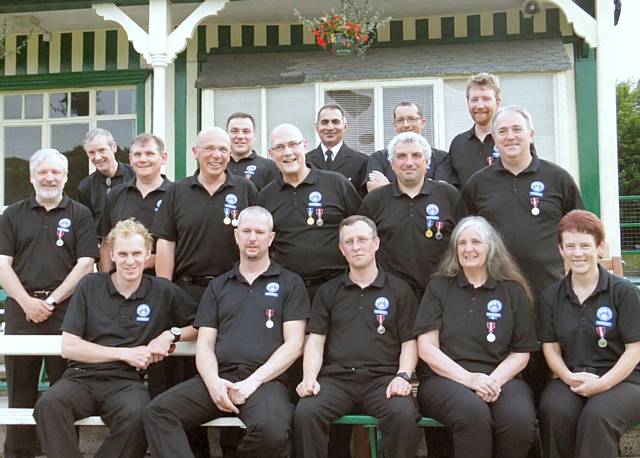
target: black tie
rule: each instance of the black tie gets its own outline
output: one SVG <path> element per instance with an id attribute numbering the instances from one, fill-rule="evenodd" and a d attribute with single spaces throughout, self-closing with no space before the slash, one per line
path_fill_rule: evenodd
<path id="1" fill-rule="evenodd" d="M 333 161 L 333 153 L 330 149 L 326 151 L 326 162 L 328 163 L 332 163 Z"/>

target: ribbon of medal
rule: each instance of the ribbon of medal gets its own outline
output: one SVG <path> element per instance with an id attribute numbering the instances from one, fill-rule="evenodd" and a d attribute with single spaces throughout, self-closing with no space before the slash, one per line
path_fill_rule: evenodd
<path id="1" fill-rule="evenodd" d="M 425 235 L 428 239 L 429 238 L 433 237 L 433 233 L 432 229 L 431 229 L 435 221 L 428 216 L 426 218 L 427 231 L 426 229 Z"/>
<path id="2" fill-rule="evenodd" d="M 437 221 L 435 224 L 436 228 L 436 232 L 435 237 L 437 240 L 441 240 L 443 237 L 443 235 L 441 231 L 443 228 L 445 224 L 445 222 L 443 221 Z"/>
<path id="3" fill-rule="evenodd" d="M 380 334 L 384 334 L 386 330 L 383 324 L 385 319 L 385 315 L 381 314 L 376 314 L 376 320 L 378 324 L 377 331 Z"/>
<path id="4" fill-rule="evenodd" d="M 317 214 L 316 225 L 318 226 L 322 226 L 324 223 L 322 217 L 324 209 L 322 208 L 316 208 L 315 210 L 316 216 Z"/>
<path id="5" fill-rule="evenodd" d="M 58 227 L 56 232 L 57 238 L 56 244 L 58 247 L 62 247 L 64 244 L 63 237 L 64 235 L 67 231 L 67 229 L 62 228 Z"/>
<path id="6" fill-rule="evenodd" d="M 274 323 L 272 319 L 274 315 L 275 311 L 273 308 L 266 308 L 265 312 L 267 319 L 265 325 L 268 329 L 270 329 L 274 327 Z"/>
<path id="7" fill-rule="evenodd" d="M 540 214 L 540 210 L 538 206 L 539 204 L 539 198 L 537 197 L 531 197 L 530 200 L 532 206 L 531 210 L 531 214 L 535 216 L 539 215 Z"/>
<path id="8" fill-rule="evenodd" d="M 598 346 L 602 348 L 606 348 L 608 344 L 606 339 L 605 338 L 606 330 L 605 326 L 596 326 L 596 331 L 599 337 L 598 342 Z"/>
<path id="9" fill-rule="evenodd" d="M 306 221 L 308 223 L 306 224 L 312 226 L 315 222 L 313 217 L 314 211 L 314 209 L 312 208 L 307 208 L 307 211 L 308 217 Z"/>
<path id="10" fill-rule="evenodd" d="M 495 334 L 494 333 L 496 325 L 495 321 L 488 321 L 486 324 L 488 332 L 487 337 L 486 335 L 486 340 L 491 343 L 495 342 L 496 338 Z"/>
<path id="11" fill-rule="evenodd" d="M 235 227 L 239 226 L 238 225 L 238 210 L 234 208 L 235 209 L 231 209 L 230 214 L 231 212 L 231 225 Z"/>
<path id="12" fill-rule="evenodd" d="M 223 222 L 226 226 L 227 225 L 231 224 L 231 219 L 229 216 L 231 212 L 230 208 L 226 207 L 224 207 L 224 215 Z"/>

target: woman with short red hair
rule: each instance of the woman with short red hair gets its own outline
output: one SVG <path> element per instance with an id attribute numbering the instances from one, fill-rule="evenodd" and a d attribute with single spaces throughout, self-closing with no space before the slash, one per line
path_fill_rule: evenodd
<path id="1" fill-rule="evenodd" d="M 605 234 L 603 223 L 594 214 L 583 210 L 574 210 L 561 219 L 558 229 L 559 248 L 569 273 L 564 279 L 550 286 L 543 292 L 539 318 L 540 338 L 547 363 L 555 376 L 546 386 L 540 401 L 540 426 L 545 458 L 563 458 L 584 457 L 615 458 L 618 454 L 618 441 L 621 435 L 640 420 L 640 293 L 628 280 L 605 271 L 598 263 L 604 252 Z"/>

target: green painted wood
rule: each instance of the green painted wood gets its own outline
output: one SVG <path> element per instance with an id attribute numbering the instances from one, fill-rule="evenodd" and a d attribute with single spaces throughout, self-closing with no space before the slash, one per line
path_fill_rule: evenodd
<path id="1" fill-rule="evenodd" d="M 395 43 L 403 41 L 403 20 L 395 20 L 390 22 L 389 26 L 390 28 L 390 41 Z"/>
<path id="2" fill-rule="evenodd" d="M 95 32 L 83 32 L 83 71 L 94 71 L 94 61 L 95 39 Z"/>
<path id="3" fill-rule="evenodd" d="M 416 39 L 428 39 L 428 19 L 417 19 L 415 22 L 416 35 Z"/>
<path id="4" fill-rule="evenodd" d="M 136 69 L 140 68 L 140 55 L 135 49 L 133 45 L 133 43 L 129 42 L 128 45 L 128 68 L 131 69 Z"/>
<path id="5" fill-rule="evenodd" d="M 587 59 L 580 59 L 575 62 L 575 80 L 576 102 L 580 182 L 580 186 L 585 206 L 589 210 L 599 215 L 600 209 L 599 155 L 598 148 L 597 98 L 596 63 L 594 50 L 590 49 Z"/>
<path id="6" fill-rule="evenodd" d="M 117 31 L 113 30 L 106 31 L 105 48 L 106 46 L 105 55 L 105 67 L 107 71 L 113 71 L 117 69 Z"/>
<path id="7" fill-rule="evenodd" d="M 519 13 L 520 31 L 520 35 L 524 35 L 529 36 L 533 35 L 534 31 L 533 26 L 533 17 L 531 17 L 525 18 L 522 13 L 522 12 Z"/>
<path id="8" fill-rule="evenodd" d="M 291 45 L 294 46 L 299 46 L 303 45 L 303 28 L 302 24 L 295 24 L 291 26 L 290 32 L 291 36 Z"/>
<path id="9" fill-rule="evenodd" d="M 560 11 L 556 8 L 552 9 L 545 10 L 546 18 L 546 29 L 547 33 L 561 34 L 560 25 Z"/>
<path id="10" fill-rule="evenodd" d="M 219 25 L 218 28 L 218 46 L 221 48 L 231 48 L 231 26 L 227 25 Z"/>
<path id="11" fill-rule="evenodd" d="M 279 26 L 275 25 L 267 25 L 266 30 L 266 37 L 267 47 L 277 47 L 279 44 Z"/>
<path id="12" fill-rule="evenodd" d="M 471 38 L 477 38 L 481 36 L 481 20 L 480 15 L 471 15 L 467 17 L 467 36 Z"/>
<path id="13" fill-rule="evenodd" d="M 177 57 L 174 63 L 175 74 L 174 81 L 174 110 L 175 154 L 175 179 L 183 178 L 186 174 L 186 130 L 187 118 L 186 111 L 187 89 L 186 51 L 182 51 Z"/>
<path id="14" fill-rule="evenodd" d="M 135 84 L 144 82 L 151 70 L 143 69 L 138 70 L 122 70 L 115 72 L 104 71 L 45 74 L 7 76 L 0 79 L 0 91 L 30 90 L 85 87 L 98 86 Z"/>
<path id="15" fill-rule="evenodd" d="M 493 14 L 494 32 L 494 36 L 501 37 L 505 37 L 507 34 L 507 16 L 505 12 L 502 12 Z"/>
<path id="16" fill-rule="evenodd" d="M 27 75 L 27 63 L 28 53 L 27 46 L 28 36 L 24 35 L 18 35 L 16 38 L 16 48 L 18 51 L 16 55 L 16 75 Z"/>
<path id="17" fill-rule="evenodd" d="M 455 30 L 454 17 L 441 17 L 441 35 L 443 39 L 455 39 Z"/>
<path id="18" fill-rule="evenodd" d="M 241 39 L 242 47 L 245 48 L 250 47 L 254 47 L 254 33 L 255 33 L 253 25 L 242 25 L 241 30 Z"/>
<path id="19" fill-rule="evenodd" d="M 139 81 L 136 85 L 136 130 L 137 134 L 143 133 L 146 129 L 145 106 L 145 85 L 144 81 Z"/>
<path id="20" fill-rule="evenodd" d="M 43 35 L 38 35 L 38 68 L 37 72 L 40 74 L 49 73 L 49 61 L 50 43 L 45 41 Z"/>
<path id="21" fill-rule="evenodd" d="M 61 33 L 60 54 L 60 72 L 71 72 L 72 66 L 72 33 Z"/>

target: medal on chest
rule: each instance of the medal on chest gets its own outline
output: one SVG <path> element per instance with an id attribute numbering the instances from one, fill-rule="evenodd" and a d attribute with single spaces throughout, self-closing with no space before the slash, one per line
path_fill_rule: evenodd
<path id="1" fill-rule="evenodd" d="M 275 311 L 273 308 L 268 308 L 265 310 L 265 314 L 267 318 L 267 319 L 265 323 L 266 328 L 271 329 L 274 327 L 274 322 L 272 319 L 274 315 Z"/>
<path id="2" fill-rule="evenodd" d="M 306 223 L 310 226 L 316 225 L 319 227 L 324 224 L 323 216 L 324 212 L 322 201 L 323 198 L 321 193 L 317 191 L 314 191 L 309 194 L 308 198 L 307 209 L 307 218 Z"/>
<path id="3" fill-rule="evenodd" d="M 599 338 L 597 342 L 600 348 L 606 348 L 608 344 L 606 337 L 607 328 L 611 328 L 613 325 L 613 318 L 614 314 L 612 308 L 606 306 L 602 306 L 597 309 L 596 314 L 596 332 Z"/>
<path id="4" fill-rule="evenodd" d="M 222 222 L 226 225 L 231 225 L 237 228 L 238 222 L 238 207 L 237 205 L 238 201 L 238 197 L 234 194 L 227 194 L 225 197 L 225 201 L 223 209 L 224 217 Z"/>
<path id="5" fill-rule="evenodd" d="M 71 224 L 71 220 L 68 218 L 63 218 L 59 220 L 56 232 L 57 241 L 55 242 L 57 247 L 63 247 L 65 243 L 63 239 L 66 233 L 70 231 Z"/>
<path id="6" fill-rule="evenodd" d="M 540 215 L 541 211 L 539 206 L 540 202 L 544 195 L 544 191 L 545 187 L 544 183 L 540 181 L 533 181 L 530 186 L 529 194 L 531 207 L 530 213 L 534 216 Z"/>
<path id="7" fill-rule="evenodd" d="M 501 309 L 502 311 L 503 306 L 500 300 L 496 299 L 491 299 L 487 304 L 487 309 L 486 316 L 487 320 L 486 324 L 487 332 L 486 340 L 490 343 L 496 342 L 496 337 L 495 333 L 497 320 L 502 319 Z"/>
<path id="8" fill-rule="evenodd" d="M 376 332 L 381 335 L 385 333 L 386 329 L 384 325 L 385 320 L 389 312 L 388 312 L 390 301 L 385 297 L 380 297 L 375 300 L 374 305 L 374 314 L 376 321 L 377 325 Z"/>
<path id="9" fill-rule="evenodd" d="M 425 236 L 428 238 L 432 238 L 434 234 L 432 229 L 434 225 L 438 228 L 439 218 L 439 209 L 438 205 L 431 203 L 426 206 L 426 227 Z M 440 233 L 440 239 L 442 236 Z M 440 228 L 437 232 L 439 233 Z M 438 239 L 437 233 L 436 238 Z"/>

